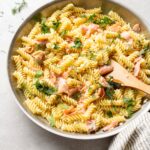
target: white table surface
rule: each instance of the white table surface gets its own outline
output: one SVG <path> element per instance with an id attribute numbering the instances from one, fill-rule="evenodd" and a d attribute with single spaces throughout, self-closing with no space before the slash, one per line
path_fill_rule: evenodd
<path id="1" fill-rule="evenodd" d="M 86 141 L 73 140 L 60 137 L 56 135 L 50 133 L 39 127 L 27 118 L 19 108 L 14 101 L 14 97 L 11 91 L 8 83 L 6 65 L 7 55 L 10 43 L 15 31 L 23 20 L 25 18 L 32 12 L 42 5 L 50 1 L 51 0 L 26 0 L 28 3 L 28 7 L 26 8 L 18 14 L 14 16 L 11 13 L 11 9 L 15 6 L 14 2 L 19 2 L 22 0 L 0 0 L 0 150 L 103 150 L 107 149 L 109 145 L 112 138 L 107 138 L 98 140 Z M 132 9 L 140 14 L 150 23 L 150 0 L 114 0 Z M 4 14 L 1 13 L 4 12 Z"/>

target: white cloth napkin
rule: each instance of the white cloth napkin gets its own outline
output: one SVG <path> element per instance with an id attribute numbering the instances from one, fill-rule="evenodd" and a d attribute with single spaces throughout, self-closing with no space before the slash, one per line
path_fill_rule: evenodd
<path id="1" fill-rule="evenodd" d="M 108 150 L 150 150 L 150 113 L 145 113 L 141 118 L 137 119 L 130 124 L 127 128 L 114 137 L 114 138 Z"/>

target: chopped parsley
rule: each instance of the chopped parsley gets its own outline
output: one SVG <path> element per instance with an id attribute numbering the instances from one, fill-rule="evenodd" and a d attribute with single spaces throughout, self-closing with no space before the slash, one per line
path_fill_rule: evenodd
<path id="1" fill-rule="evenodd" d="M 16 3 L 16 6 L 11 10 L 13 15 L 17 14 L 17 13 L 21 12 L 21 10 L 27 6 L 27 4 L 25 0 L 21 0 L 23 1 L 20 3 Z"/>
<path id="2" fill-rule="evenodd" d="M 54 49 L 59 49 L 58 43 L 57 45 L 56 42 L 53 46 Z"/>
<path id="3" fill-rule="evenodd" d="M 76 49 L 82 48 L 83 45 L 82 44 L 81 40 L 78 38 L 76 38 L 74 42 L 74 46 L 71 47 L 76 48 L 78 48 Z"/>
<path id="4" fill-rule="evenodd" d="M 145 48 L 140 51 L 140 55 L 144 55 L 144 57 L 148 50 L 149 51 L 150 50 L 150 46 L 148 45 L 144 47 Z"/>
<path id="5" fill-rule="evenodd" d="M 111 76 L 109 76 L 109 80 L 107 82 L 109 83 L 109 87 L 106 88 L 106 94 L 108 98 L 112 99 L 113 98 L 114 90 L 120 88 L 121 86 L 121 84 L 113 81 L 113 77 Z"/>
<path id="6" fill-rule="evenodd" d="M 38 79 L 35 84 L 37 90 L 47 95 L 51 95 L 57 91 L 57 89 L 56 88 L 51 86 L 51 87 L 46 86 L 40 83 Z"/>
<path id="7" fill-rule="evenodd" d="M 91 53 L 90 55 L 90 59 L 93 60 L 95 60 L 96 56 L 94 53 Z"/>
<path id="8" fill-rule="evenodd" d="M 113 81 L 108 81 L 109 85 L 115 89 L 117 89 L 121 87 L 121 84 Z"/>
<path id="9" fill-rule="evenodd" d="M 128 98 L 123 98 L 124 103 L 127 105 L 127 108 L 128 115 L 130 118 L 133 112 L 133 107 L 135 103 L 133 100 L 134 99 Z"/>
<path id="10" fill-rule="evenodd" d="M 114 21 L 109 18 L 110 17 L 104 16 L 103 18 L 99 20 L 95 20 L 94 23 L 100 25 L 102 27 L 107 27 L 105 26 L 110 25 L 114 23 Z"/>
<path id="11" fill-rule="evenodd" d="M 49 32 L 50 31 L 48 26 L 45 24 L 46 20 L 46 18 L 42 18 L 41 25 L 41 30 L 43 34 L 44 32 L 44 34 Z"/>
<path id="12" fill-rule="evenodd" d="M 43 75 L 43 71 L 40 70 L 36 72 L 35 77 L 36 78 L 38 78 L 42 76 Z"/>
<path id="13" fill-rule="evenodd" d="M 133 106 L 129 106 L 128 108 L 127 106 L 128 117 L 130 118 L 132 116 L 133 112 Z"/>
<path id="14" fill-rule="evenodd" d="M 81 97 L 81 93 L 79 92 L 77 92 L 73 94 L 72 97 L 73 99 L 77 100 Z"/>
<path id="15" fill-rule="evenodd" d="M 100 19 L 96 19 L 96 15 L 94 14 L 93 14 L 89 16 L 88 21 L 89 22 L 90 22 L 100 25 L 102 27 L 107 27 L 105 26 L 110 25 L 114 23 L 114 21 L 109 18 L 110 17 L 104 16 L 104 17 Z"/>
<path id="16" fill-rule="evenodd" d="M 113 99 L 114 91 L 115 90 L 111 87 L 107 87 L 105 93 L 106 91 L 106 95 L 109 99 Z"/>
<path id="17" fill-rule="evenodd" d="M 104 18 L 100 20 L 100 24 L 104 24 L 105 25 L 109 24 L 109 25 L 113 23 L 113 22 L 109 17 L 105 16 Z"/>
<path id="18" fill-rule="evenodd" d="M 52 114 L 49 118 L 49 122 L 51 127 L 54 127 L 55 125 L 55 120 Z"/>
<path id="19" fill-rule="evenodd" d="M 89 50 L 88 58 L 92 60 L 95 60 L 96 56 L 96 54 L 92 51 Z"/>
<path id="20" fill-rule="evenodd" d="M 108 110 L 107 115 L 109 118 L 113 117 L 113 115 L 111 111 L 109 111 Z"/>
<path id="21" fill-rule="evenodd" d="M 95 20 L 96 15 L 94 14 L 93 14 L 89 16 L 88 21 L 90 22 L 94 22 Z"/>
<path id="22" fill-rule="evenodd" d="M 44 24 L 42 24 L 41 28 L 43 34 L 44 32 L 44 34 L 49 32 L 49 28 L 50 27 L 46 26 L 45 22 Z"/>
<path id="23" fill-rule="evenodd" d="M 53 21 L 53 26 L 51 27 L 55 30 L 59 29 L 58 28 L 61 23 L 60 21 Z"/>
<path id="24" fill-rule="evenodd" d="M 121 84 L 113 81 L 113 77 L 111 76 L 110 75 L 108 80 L 109 81 L 107 81 L 112 88 L 117 89 L 121 87 Z"/>
<path id="25" fill-rule="evenodd" d="M 64 37 L 66 35 L 68 31 L 66 30 L 64 30 L 61 32 L 61 36 Z"/>
<path id="26" fill-rule="evenodd" d="M 42 14 L 40 13 L 35 14 L 32 18 L 32 20 L 36 21 L 37 22 L 41 22 Z"/>
<path id="27" fill-rule="evenodd" d="M 131 106 L 135 105 L 134 104 L 134 103 L 133 99 L 129 98 L 123 98 L 123 102 L 128 106 L 126 107 Z"/>

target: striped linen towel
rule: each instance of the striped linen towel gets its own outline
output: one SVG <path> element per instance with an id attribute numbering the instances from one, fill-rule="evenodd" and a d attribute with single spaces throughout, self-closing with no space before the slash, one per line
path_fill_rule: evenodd
<path id="1" fill-rule="evenodd" d="M 114 138 L 108 150 L 150 150 L 150 113 L 145 113 L 141 118 L 137 119 L 130 124 L 127 128 L 114 137 Z"/>

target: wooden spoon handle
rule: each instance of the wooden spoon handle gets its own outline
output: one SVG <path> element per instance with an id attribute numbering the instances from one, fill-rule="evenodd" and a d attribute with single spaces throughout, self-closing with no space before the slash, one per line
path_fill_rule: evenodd
<path id="1" fill-rule="evenodd" d="M 120 83 L 124 86 L 135 88 L 144 92 L 150 95 L 150 85 L 148 85 L 144 83 L 138 79 L 130 73 L 124 68 L 121 65 L 114 61 L 111 62 L 111 63 L 114 68 L 113 72 L 110 73 L 109 76 L 112 76 L 114 80 L 115 81 Z"/>
<path id="2" fill-rule="evenodd" d="M 127 80 L 129 80 L 128 84 L 126 83 L 124 83 L 124 86 L 126 86 L 130 87 L 135 88 L 144 92 L 150 95 L 150 86 L 144 83 L 135 77 L 133 76 L 129 76 L 131 77 Z"/>

